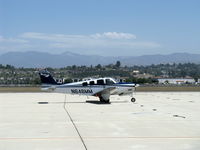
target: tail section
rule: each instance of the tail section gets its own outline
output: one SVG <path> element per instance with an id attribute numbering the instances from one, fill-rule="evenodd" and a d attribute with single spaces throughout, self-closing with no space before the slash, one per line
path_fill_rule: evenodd
<path id="1" fill-rule="evenodd" d="M 52 76 L 50 73 L 50 71 L 49 73 L 46 69 L 44 70 L 39 71 L 40 79 L 41 77 L 41 82 L 42 84 L 53 85 L 59 85 L 56 81 Z"/>

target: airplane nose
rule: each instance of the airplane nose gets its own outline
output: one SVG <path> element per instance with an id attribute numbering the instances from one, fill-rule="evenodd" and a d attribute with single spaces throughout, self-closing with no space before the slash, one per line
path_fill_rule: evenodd
<path id="1" fill-rule="evenodd" d="M 141 85 L 137 84 L 136 83 L 135 87 L 139 87 Z"/>
<path id="2" fill-rule="evenodd" d="M 137 85 L 133 83 L 132 84 L 128 84 L 129 86 L 134 87 Z"/>

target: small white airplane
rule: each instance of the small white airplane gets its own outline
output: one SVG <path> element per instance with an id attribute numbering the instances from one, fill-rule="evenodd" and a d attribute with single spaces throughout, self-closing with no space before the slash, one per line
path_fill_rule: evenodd
<path id="1" fill-rule="evenodd" d="M 101 102 L 105 103 L 109 103 L 110 101 L 110 95 L 120 95 L 118 96 L 127 95 L 131 95 L 131 101 L 134 102 L 137 100 L 134 98 L 133 97 L 133 92 L 135 91 L 136 85 L 137 84 L 131 83 L 120 83 L 122 82 L 117 83 L 113 78 L 103 78 L 93 79 L 89 79 L 85 81 L 75 82 L 71 83 L 63 84 L 58 83 L 47 70 L 40 70 L 39 73 L 41 79 L 42 87 L 41 89 L 46 91 L 58 93 L 65 93 L 82 95 L 91 96 L 95 96 L 99 97 L 100 101 Z"/>

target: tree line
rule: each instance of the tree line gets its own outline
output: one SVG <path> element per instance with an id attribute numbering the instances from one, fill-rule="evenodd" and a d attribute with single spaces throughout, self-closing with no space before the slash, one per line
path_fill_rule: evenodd
<path id="1" fill-rule="evenodd" d="M 121 65 L 121 61 L 117 61 L 117 62 L 113 64 L 103 65 L 99 64 L 95 66 L 91 65 L 92 66 L 83 66 L 85 65 L 79 66 L 73 65 L 60 68 L 54 68 L 48 67 L 47 70 L 51 72 L 55 78 L 60 79 L 64 79 L 63 82 L 72 82 L 74 78 L 81 79 L 91 77 L 104 77 L 123 78 L 125 81 L 139 83 L 157 83 L 156 78 L 185 78 L 190 77 L 196 79 L 196 80 L 200 78 L 200 64 L 190 63 L 183 63 L 163 64 L 143 66 L 141 65 L 125 66 Z M 0 84 L 32 84 L 30 85 L 40 84 L 40 79 L 38 74 L 39 68 L 30 68 L 16 67 L 9 65 L 4 65 L 0 64 Z M 135 71 L 139 72 L 137 74 L 149 74 L 152 76 L 147 78 L 145 77 L 136 76 Z"/>

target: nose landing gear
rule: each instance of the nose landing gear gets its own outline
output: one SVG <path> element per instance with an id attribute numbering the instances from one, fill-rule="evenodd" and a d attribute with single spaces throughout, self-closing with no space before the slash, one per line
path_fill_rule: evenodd
<path id="1" fill-rule="evenodd" d="M 135 98 L 131 98 L 131 102 L 135 103 L 134 102 L 137 100 Z"/>

